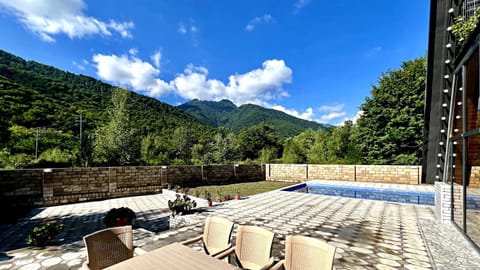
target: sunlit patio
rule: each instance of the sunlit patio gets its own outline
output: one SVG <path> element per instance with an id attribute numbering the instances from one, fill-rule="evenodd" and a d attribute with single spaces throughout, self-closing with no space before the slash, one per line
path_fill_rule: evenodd
<path id="1" fill-rule="evenodd" d="M 106 212 L 113 207 L 129 207 L 137 213 L 137 219 L 134 234 L 134 244 L 148 251 L 201 234 L 205 217 L 210 216 L 226 217 L 238 224 L 245 224 L 259 226 L 275 232 L 273 255 L 277 260 L 283 257 L 285 236 L 297 234 L 323 239 L 337 248 L 334 263 L 335 269 L 480 269 L 480 260 L 474 250 L 459 232 L 450 224 L 441 224 L 435 219 L 433 206 L 427 206 L 358 199 L 281 191 L 277 190 L 256 195 L 237 201 L 231 201 L 207 208 L 202 208 L 197 213 L 177 218 L 182 224 L 173 229 L 168 229 L 170 222 L 166 196 L 161 194 L 114 199 L 57 206 L 34 210 L 28 217 L 13 225 L 1 228 L 0 269 L 78 269 L 86 258 L 86 252 L 81 236 L 104 228 L 102 220 Z M 64 229 L 47 248 L 28 247 L 24 244 L 27 231 L 40 221 L 47 218 L 62 221 L 65 225 Z"/>

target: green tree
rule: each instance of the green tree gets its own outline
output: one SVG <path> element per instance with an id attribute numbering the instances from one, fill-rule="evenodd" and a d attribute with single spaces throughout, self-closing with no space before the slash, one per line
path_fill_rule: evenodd
<path id="1" fill-rule="evenodd" d="M 303 132 L 295 137 L 286 139 L 284 145 L 283 155 L 282 158 L 283 162 L 288 163 L 307 163 L 307 154 L 310 150 L 310 148 L 314 145 L 315 139 L 315 133 L 312 129 L 308 129 Z"/>
<path id="2" fill-rule="evenodd" d="M 233 133 L 227 133 L 225 136 L 221 133 L 217 133 L 214 138 L 213 147 L 213 159 L 215 163 L 222 164 L 232 162 L 236 160 L 236 153 L 235 142 L 236 138 Z"/>
<path id="3" fill-rule="evenodd" d="M 172 142 L 173 147 L 175 148 L 174 155 L 177 164 L 180 163 L 179 160 L 182 160 L 181 164 L 189 164 L 191 159 L 192 149 L 193 145 L 196 143 L 195 139 L 193 135 L 193 131 L 189 128 L 184 126 L 180 126 L 175 129 L 173 133 Z"/>
<path id="4" fill-rule="evenodd" d="M 98 162 L 110 165 L 125 165 L 138 164 L 140 157 L 140 142 L 138 132 L 131 121 L 127 107 L 127 102 L 129 95 L 128 91 L 120 89 L 116 89 L 112 95 L 112 107 L 108 109 L 109 120 L 105 125 L 98 128 L 95 133 L 94 154 Z"/>
<path id="5" fill-rule="evenodd" d="M 141 157 L 144 164 L 151 165 L 158 165 L 169 164 L 170 162 L 168 153 L 172 150 L 168 146 L 168 138 L 163 137 L 157 134 L 149 134 L 143 138 L 141 145 Z"/>
<path id="6" fill-rule="evenodd" d="M 237 138 L 237 144 L 238 150 L 241 155 L 242 160 L 248 159 L 253 160 L 257 159 L 260 155 L 260 151 L 265 148 L 273 148 L 275 151 L 275 156 L 278 157 L 278 154 L 281 153 L 281 146 L 271 127 L 263 124 L 258 125 L 247 128 L 241 130 Z"/>
<path id="7" fill-rule="evenodd" d="M 367 164 L 419 164 L 421 160 L 424 116 L 424 94 L 426 71 L 426 62 L 424 58 L 420 58 L 404 62 L 399 70 L 391 70 L 381 75 L 377 86 L 372 86 L 372 97 L 367 97 L 365 101 L 359 108 L 364 112 L 357 122 L 357 133 L 356 138 L 363 162 Z"/>

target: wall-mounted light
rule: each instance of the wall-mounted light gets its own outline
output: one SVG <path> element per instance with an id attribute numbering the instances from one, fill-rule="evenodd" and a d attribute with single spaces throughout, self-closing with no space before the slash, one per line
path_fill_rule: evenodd
<path id="1" fill-rule="evenodd" d="M 43 172 L 46 173 L 51 173 L 52 171 L 52 169 L 50 168 L 47 168 L 43 169 Z"/>
<path id="2" fill-rule="evenodd" d="M 452 46 L 451 42 L 450 44 L 449 42 L 447 45 L 446 43 L 446 48 L 451 48 Z"/>
<path id="3" fill-rule="evenodd" d="M 462 116 L 458 115 L 457 114 L 456 119 L 460 119 L 461 117 Z"/>
<path id="4" fill-rule="evenodd" d="M 449 105 L 447 103 L 443 103 L 442 106 L 443 107 L 447 107 Z"/>
<path id="5" fill-rule="evenodd" d="M 438 157 L 442 157 L 442 153 L 438 153 L 438 155 L 437 153 Z"/>
<path id="6" fill-rule="evenodd" d="M 450 26 L 446 28 L 447 31 L 451 31 L 452 29 L 452 27 Z"/>
<path id="7" fill-rule="evenodd" d="M 462 102 L 460 101 L 456 103 L 458 104 L 456 105 L 461 106 L 462 104 Z"/>
<path id="8" fill-rule="evenodd" d="M 448 93 L 450 91 L 448 89 L 444 89 L 443 91 L 444 93 Z"/>
<path id="9" fill-rule="evenodd" d="M 454 129 L 454 132 L 458 132 L 459 130 L 458 129 Z"/>
<path id="10" fill-rule="evenodd" d="M 441 133 L 445 133 L 445 129 L 441 129 L 440 131 Z"/>
<path id="11" fill-rule="evenodd" d="M 444 117 L 443 115 L 441 118 L 442 121 L 445 121 L 446 119 L 445 115 Z"/>
<path id="12" fill-rule="evenodd" d="M 439 168 L 442 166 L 439 164 L 437 164 L 436 167 Z"/>
<path id="13" fill-rule="evenodd" d="M 450 77 L 447 73 L 445 76 L 444 74 L 444 78 L 447 79 Z"/>
<path id="14" fill-rule="evenodd" d="M 450 14 L 454 13 L 454 8 L 450 8 L 448 11 L 449 14 L 450 12 Z"/>
<path id="15" fill-rule="evenodd" d="M 442 141 L 439 142 L 440 145 L 444 145 L 444 142 Z"/>

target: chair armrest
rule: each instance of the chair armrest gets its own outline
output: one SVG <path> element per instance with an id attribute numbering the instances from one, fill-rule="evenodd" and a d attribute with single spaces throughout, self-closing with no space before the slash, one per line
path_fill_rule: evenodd
<path id="1" fill-rule="evenodd" d="M 226 248 L 217 252 L 209 254 L 210 256 L 215 257 L 217 255 L 218 255 L 223 252 L 232 247 L 232 246 L 231 242 Z"/>
<path id="2" fill-rule="evenodd" d="M 134 255 L 139 256 L 137 255 L 141 255 L 147 253 L 147 251 L 139 247 L 135 247 L 134 251 Z"/>
<path id="3" fill-rule="evenodd" d="M 223 259 L 235 251 L 235 247 L 232 247 L 219 254 L 215 256 L 214 257 L 221 260 Z"/>
<path id="4" fill-rule="evenodd" d="M 261 268 L 259 269 L 262 270 L 271 269 L 269 268 L 273 265 L 274 261 L 273 257 L 270 257 L 269 262 Z"/>
<path id="5" fill-rule="evenodd" d="M 186 245 L 191 244 L 198 241 L 202 240 L 203 236 L 204 235 L 200 235 L 198 236 L 193 238 L 180 242 L 182 245 Z"/>
<path id="6" fill-rule="evenodd" d="M 270 270 L 279 270 L 284 268 L 285 260 L 280 260 L 280 261 L 275 264 L 275 265 L 270 268 Z"/>

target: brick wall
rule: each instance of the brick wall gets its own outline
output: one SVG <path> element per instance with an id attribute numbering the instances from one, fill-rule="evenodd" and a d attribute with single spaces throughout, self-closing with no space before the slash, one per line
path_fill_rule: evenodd
<path id="1" fill-rule="evenodd" d="M 173 185 L 192 186 L 241 182 L 261 180 L 265 180 L 265 170 L 264 165 L 210 165 L 208 166 L 186 166 L 104 167 L 82 168 L 65 168 L 51 169 L 47 172 L 41 169 L 23 170 L 0 170 L 0 204 L 5 207 L 42 206 L 48 206 L 76 202 L 155 193 L 159 192 L 169 183 Z"/>
<path id="2" fill-rule="evenodd" d="M 338 180 L 364 182 L 380 182 L 387 183 L 410 184 L 419 184 L 421 175 L 421 166 L 405 166 L 383 165 L 337 165 L 283 164 L 266 164 L 267 172 L 266 179 L 273 181 L 287 181 L 298 182 L 317 179 L 324 180 Z"/>

